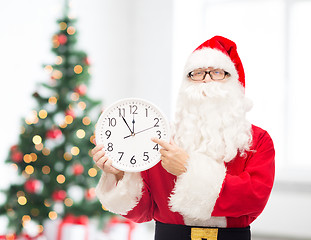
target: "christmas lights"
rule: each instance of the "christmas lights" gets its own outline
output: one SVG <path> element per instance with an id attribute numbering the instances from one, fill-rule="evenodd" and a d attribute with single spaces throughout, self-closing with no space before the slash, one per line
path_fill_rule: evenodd
<path id="1" fill-rule="evenodd" d="M 35 145 L 36 143 L 36 145 L 41 143 L 42 141 L 42 140 L 41 136 L 37 135 L 35 135 L 32 140 Z"/>
<path id="2" fill-rule="evenodd" d="M 72 157 L 71 153 L 67 152 L 65 152 L 63 156 L 63 157 L 66 161 L 70 161 L 72 158 Z"/>
<path id="3" fill-rule="evenodd" d="M 71 26 L 67 28 L 67 32 L 69 35 L 73 35 L 75 32 L 76 31 L 74 27 L 72 26 Z"/>
<path id="4" fill-rule="evenodd" d="M 59 174 L 56 179 L 59 184 L 63 184 L 64 183 L 66 179 L 64 175 L 63 174 Z"/>
<path id="5" fill-rule="evenodd" d="M 83 70 L 82 66 L 80 65 L 76 65 L 74 68 L 74 72 L 77 74 L 81 74 Z"/>
<path id="6" fill-rule="evenodd" d="M 95 177 L 97 174 L 97 170 L 94 168 L 90 168 L 88 171 L 89 176 L 91 177 Z"/>
<path id="7" fill-rule="evenodd" d="M 91 123 L 91 119 L 87 116 L 83 118 L 82 123 L 87 126 L 88 125 Z"/>
<path id="8" fill-rule="evenodd" d="M 73 148 L 72 146 L 71 153 L 72 155 L 76 156 L 80 153 L 80 149 L 78 147 L 74 146 Z"/>
<path id="9" fill-rule="evenodd" d="M 83 129 L 79 129 L 76 133 L 77 137 L 81 139 L 85 137 L 85 131 Z"/>
<path id="10" fill-rule="evenodd" d="M 21 127 L 19 142 L 10 149 L 7 160 L 21 180 L 19 184 L 13 184 L 5 193 L 6 199 L 4 204 L 0 206 L 1 210 L 8 218 L 16 233 L 13 238 L 18 238 L 22 229 L 26 224 L 36 222 L 39 234 L 43 232 L 43 220 L 49 219 L 54 220 L 58 218 L 63 218 L 65 213 L 75 213 L 79 208 L 79 214 L 97 217 L 101 204 L 97 201 L 91 201 L 95 196 L 93 187 L 100 177 L 91 157 L 92 142 L 94 137 L 89 134 L 94 131 L 94 124 L 89 116 L 97 116 L 92 111 L 101 102 L 93 100 L 86 96 L 88 88 L 90 60 L 85 53 L 74 48 L 76 30 L 70 18 L 67 16 L 58 23 L 58 32 L 52 36 L 52 51 L 56 54 L 53 64 L 44 65 L 44 72 L 49 75 L 48 82 L 42 83 L 32 95 L 38 104 L 37 108 L 28 113 Z"/>

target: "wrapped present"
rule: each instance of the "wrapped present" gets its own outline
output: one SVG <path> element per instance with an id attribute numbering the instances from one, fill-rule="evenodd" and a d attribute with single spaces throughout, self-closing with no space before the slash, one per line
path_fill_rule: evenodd
<path id="1" fill-rule="evenodd" d="M 106 231 L 110 232 L 109 233 L 109 235 L 113 240 L 116 239 L 124 239 L 131 240 L 133 231 L 135 229 L 136 225 L 137 224 L 125 218 L 117 217 L 119 216 L 115 216 L 111 218 L 106 227 Z"/>
<path id="2" fill-rule="evenodd" d="M 88 217 L 86 216 L 79 216 L 77 217 L 73 215 L 68 215 L 64 217 L 64 218 L 61 222 L 58 227 L 57 240 L 88 240 Z"/>

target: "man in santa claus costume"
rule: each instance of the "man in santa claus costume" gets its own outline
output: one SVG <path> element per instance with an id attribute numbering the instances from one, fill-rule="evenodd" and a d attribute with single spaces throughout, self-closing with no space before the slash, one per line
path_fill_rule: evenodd
<path id="1" fill-rule="evenodd" d="M 97 187 L 96 193 L 102 204 L 110 211 L 124 216 L 136 222 L 145 222 L 154 219 L 156 223 L 155 240 L 187 240 L 191 239 L 236 240 L 251 240 L 250 225 L 259 215 L 263 210 L 268 200 L 274 182 L 274 146 L 269 134 L 264 130 L 247 122 L 245 115 L 251 108 L 251 102 L 244 95 L 245 81 L 243 66 L 237 52 L 235 43 L 223 37 L 215 36 L 202 44 L 191 54 L 186 63 L 184 71 L 184 77 L 180 90 L 177 104 L 174 135 L 170 143 L 157 139 L 151 140 L 162 146 L 161 152 L 161 162 L 152 168 L 140 173 L 131 173 L 119 171 L 111 166 L 111 160 L 106 156 L 102 145 L 96 146 L 93 150 L 93 158 L 96 164 L 104 171 Z"/>

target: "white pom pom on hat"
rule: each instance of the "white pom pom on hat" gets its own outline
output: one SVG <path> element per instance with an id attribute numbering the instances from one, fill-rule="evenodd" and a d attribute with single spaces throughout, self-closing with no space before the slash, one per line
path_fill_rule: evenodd
<path id="1" fill-rule="evenodd" d="M 184 76 L 187 77 L 188 73 L 198 68 L 204 68 L 211 67 L 224 69 L 225 71 L 229 72 L 231 76 L 239 81 L 241 85 L 245 88 L 245 75 L 243 66 L 239 56 L 237 52 L 237 48 L 235 43 L 228 39 L 221 36 L 215 36 L 208 40 L 203 43 L 192 52 L 187 61 L 184 70 Z"/>

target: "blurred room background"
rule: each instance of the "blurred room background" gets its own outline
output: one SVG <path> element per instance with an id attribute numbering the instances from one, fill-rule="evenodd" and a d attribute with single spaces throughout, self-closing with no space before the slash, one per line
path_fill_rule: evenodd
<path id="1" fill-rule="evenodd" d="M 311 101 L 310 55 L 311 31 L 311 1 L 306 0 L 121 0 L 72 0 L 72 13 L 77 17 L 79 47 L 88 53 L 92 65 L 90 91 L 92 97 L 100 99 L 107 105 L 118 99 L 128 97 L 139 97 L 155 102 L 173 121 L 176 96 L 182 78 L 183 66 L 188 56 L 199 44 L 215 35 L 221 35 L 235 41 L 246 73 L 246 95 L 253 100 L 254 106 L 248 117 L 250 121 L 268 131 L 274 141 L 276 152 L 276 181 L 271 197 L 264 212 L 252 225 L 253 235 L 265 239 L 311 239 L 311 226 L 310 222 L 311 208 L 311 157 L 308 151 L 310 142 L 308 137 L 311 132 L 311 108 L 307 106 Z M 55 23 L 62 13 L 63 0 L 26 0 L 1 1 L 0 8 L 0 62 L 2 91 L 0 95 L 1 112 L 0 125 L 1 130 L 0 143 L 0 188 L 6 188 L 14 176 L 9 167 L 4 165 L 10 146 L 17 142 L 21 118 L 27 116 L 34 106 L 32 96 L 38 82 L 42 82 L 49 77 L 41 65 L 53 61 L 50 40 L 57 27 Z"/>

